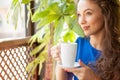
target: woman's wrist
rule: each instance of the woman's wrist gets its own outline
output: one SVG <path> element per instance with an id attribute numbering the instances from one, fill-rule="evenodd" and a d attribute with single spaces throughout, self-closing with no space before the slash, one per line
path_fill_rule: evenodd
<path id="1" fill-rule="evenodd" d="M 100 77 L 96 76 L 94 80 L 101 80 Z"/>

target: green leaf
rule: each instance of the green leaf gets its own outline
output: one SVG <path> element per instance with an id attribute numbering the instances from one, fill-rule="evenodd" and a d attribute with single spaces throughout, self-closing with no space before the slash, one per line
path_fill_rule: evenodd
<path id="1" fill-rule="evenodd" d="M 77 20 L 75 20 L 73 21 L 74 27 L 72 29 L 76 34 L 82 37 L 84 37 L 84 33 L 80 26 L 77 22 Z"/>
<path id="2" fill-rule="evenodd" d="M 60 4 L 61 0 L 49 0 L 48 3 L 50 5 L 54 3 L 59 2 Z"/>
<path id="3" fill-rule="evenodd" d="M 66 0 L 66 2 L 71 3 L 69 2 L 74 2 L 74 0 Z"/>
<path id="4" fill-rule="evenodd" d="M 46 17 L 49 13 L 49 10 L 45 10 L 41 12 L 39 10 L 35 12 L 32 17 L 32 22 L 36 22 L 42 18 Z"/>
<path id="5" fill-rule="evenodd" d="M 34 74 L 36 68 L 39 63 L 43 63 L 46 59 L 46 56 L 45 55 L 47 54 L 45 50 L 43 50 L 37 58 L 35 58 L 31 63 L 30 62 L 26 68 L 27 73 L 28 72 L 32 72 L 30 73 Z"/>
<path id="6" fill-rule="evenodd" d="M 17 0 L 13 0 L 11 4 L 10 8 L 7 14 L 7 21 L 8 23 L 13 25 L 15 29 L 17 28 L 18 24 L 18 20 L 21 16 L 21 3 Z"/>
<path id="7" fill-rule="evenodd" d="M 46 41 L 46 44 L 49 43 L 51 36 L 50 37 L 50 32 L 49 31 L 45 33 L 47 34 L 45 34 L 43 40 L 45 44 Z"/>
<path id="8" fill-rule="evenodd" d="M 32 75 L 36 74 L 35 73 L 35 69 L 36 70 L 38 64 L 34 64 L 31 71 Z"/>
<path id="9" fill-rule="evenodd" d="M 71 30 L 72 30 L 78 35 L 83 37 L 84 35 L 83 31 L 77 21 L 76 17 L 64 16 L 66 17 L 64 17 L 66 22 Z"/>
<path id="10" fill-rule="evenodd" d="M 11 7 L 14 8 L 14 6 L 20 1 L 18 0 L 12 0 Z"/>
<path id="11" fill-rule="evenodd" d="M 64 19 L 63 18 L 59 18 L 61 19 L 55 22 L 57 22 L 56 25 L 54 33 L 54 43 L 56 44 L 61 36 L 63 30 L 64 24 Z"/>
<path id="12" fill-rule="evenodd" d="M 51 14 L 49 15 L 43 19 L 38 23 L 37 28 L 41 28 L 40 27 L 48 24 L 49 23 L 50 23 L 59 18 L 59 15 L 53 14 Z"/>
<path id="13" fill-rule="evenodd" d="M 38 57 L 39 57 L 40 61 L 44 62 L 47 56 L 47 50 L 46 52 L 47 47 L 42 51 L 41 51 Z"/>
<path id="14" fill-rule="evenodd" d="M 58 3 L 54 3 L 52 4 L 47 8 L 45 10 L 41 11 L 38 9 L 37 9 L 32 17 L 32 21 L 35 22 L 43 18 L 44 18 L 49 15 L 56 14 L 57 14 L 57 15 L 61 13 L 61 11 L 58 5 Z"/>
<path id="15" fill-rule="evenodd" d="M 39 62 L 39 69 L 38 74 L 40 75 L 42 68 L 42 66 L 45 61 L 47 57 L 47 52 L 45 48 L 41 53 L 40 52 L 38 57 L 37 57 L 39 60 L 38 64 Z"/>
<path id="16" fill-rule="evenodd" d="M 27 65 L 26 70 L 28 73 L 32 70 L 32 68 L 34 65 L 34 61 L 31 62 Z"/>
<path id="17" fill-rule="evenodd" d="M 26 23 L 28 29 L 29 26 L 29 22 L 31 19 L 31 13 L 30 6 L 27 6 L 28 10 L 27 17 L 27 22 Z"/>
<path id="18" fill-rule="evenodd" d="M 41 71 L 43 66 L 43 62 L 40 61 L 39 66 L 39 68 L 38 75 L 42 74 L 41 73 Z"/>
<path id="19" fill-rule="evenodd" d="M 65 8 L 64 14 L 73 15 L 75 12 L 76 14 L 76 7 L 74 3 L 69 3 L 67 6 L 66 10 Z"/>
<path id="20" fill-rule="evenodd" d="M 32 36 L 28 42 L 30 45 L 31 47 L 35 41 L 36 42 L 40 35 L 41 31 L 39 30 L 37 33 Z M 38 43 L 39 43 L 39 42 L 38 41 Z"/>
<path id="21" fill-rule="evenodd" d="M 30 0 L 22 0 L 22 3 L 26 4 L 30 3 Z"/>
<path id="22" fill-rule="evenodd" d="M 74 32 L 72 31 L 68 31 L 63 37 L 64 42 L 74 42 L 76 40 L 76 36 Z"/>
<path id="23" fill-rule="evenodd" d="M 49 11 L 50 9 L 50 13 L 57 14 L 57 15 L 61 15 L 62 14 L 61 9 L 58 3 L 55 3 L 51 4 L 48 8 Z"/>
<path id="24" fill-rule="evenodd" d="M 32 56 L 36 54 L 44 48 L 46 44 L 45 43 L 41 43 L 39 46 L 35 47 L 35 50 L 34 48 L 30 54 Z"/>
<path id="25" fill-rule="evenodd" d="M 39 6 L 40 7 L 42 8 L 40 8 L 41 10 L 44 9 L 48 7 L 48 0 L 38 0 L 38 2 L 37 2 Z M 39 2 L 41 3 L 38 3 Z"/>

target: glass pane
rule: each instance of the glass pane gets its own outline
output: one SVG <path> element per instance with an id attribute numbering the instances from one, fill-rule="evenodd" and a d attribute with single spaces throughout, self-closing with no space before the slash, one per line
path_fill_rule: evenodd
<path id="1" fill-rule="evenodd" d="M 10 38 L 21 37 L 25 37 L 26 33 L 25 32 L 25 7 L 23 6 L 22 10 L 22 14 L 18 21 L 18 25 L 16 31 L 15 28 L 12 24 L 8 24 L 7 22 L 7 18 L 6 18 L 8 10 L 9 10 L 10 6 L 10 4 L 12 0 L 0 0 L 0 39 L 5 38 Z"/>

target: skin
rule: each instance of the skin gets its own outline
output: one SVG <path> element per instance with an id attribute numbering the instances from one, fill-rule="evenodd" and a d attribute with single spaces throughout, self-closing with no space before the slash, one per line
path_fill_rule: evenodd
<path id="1" fill-rule="evenodd" d="M 82 68 L 65 68 L 66 71 L 71 72 L 76 76 L 78 76 L 76 77 L 80 80 L 100 80 L 100 78 L 87 66 L 81 61 L 80 60 L 78 61 L 81 67 Z"/>
<path id="2" fill-rule="evenodd" d="M 90 42 L 93 47 L 99 50 L 101 50 L 101 46 L 100 45 L 103 38 L 104 32 L 104 16 L 101 11 L 100 7 L 97 5 L 91 0 L 80 0 L 78 4 L 77 10 L 78 18 L 78 22 L 83 30 L 85 34 L 85 35 L 90 37 Z M 81 61 L 79 61 L 79 65 L 80 63 L 81 68 L 64 68 L 64 69 L 59 67 L 58 65 L 56 69 L 56 74 L 60 74 L 55 76 L 58 78 L 56 79 L 59 80 L 67 80 L 66 72 L 65 71 L 71 72 L 80 80 L 100 80 L 99 76 L 98 76 L 86 65 Z M 60 48 L 59 46 L 55 46 L 51 48 L 52 57 L 57 61 L 61 61 L 59 53 L 60 53 Z"/>
<path id="3" fill-rule="evenodd" d="M 80 0 L 78 4 L 77 12 L 78 16 L 78 22 L 83 30 L 86 36 L 90 36 L 90 42 L 92 46 L 99 50 L 101 50 L 100 45 L 103 38 L 104 32 L 104 25 L 103 27 L 104 23 L 104 16 L 101 11 L 100 7 L 93 2 L 94 1 L 88 0 Z"/>

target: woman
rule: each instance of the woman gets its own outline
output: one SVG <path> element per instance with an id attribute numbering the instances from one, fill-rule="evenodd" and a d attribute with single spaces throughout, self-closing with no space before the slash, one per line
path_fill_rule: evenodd
<path id="1" fill-rule="evenodd" d="M 76 41 L 76 42 L 78 45 L 76 60 L 77 62 L 78 60 L 81 67 L 79 68 L 62 68 L 57 65 L 56 70 L 56 76 L 57 80 L 69 80 L 70 77 L 68 72 L 73 73 L 74 77 L 74 80 L 120 80 L 120 38 L 120 20 L 119 14 L 120 16 L 119 9 L 119 0 L 79 0 L 77 8 L 78 20 L 78 22 L 83 30 L 86 36 L 87 37 L 81 38 L 79 37 Z M 59 55 L 60 51 L 60 47 L 56 46 L 55 46 L 51 48 L 51 52 L 52 56 L 56 61 L 60 61 L 60 57 Z"/>

